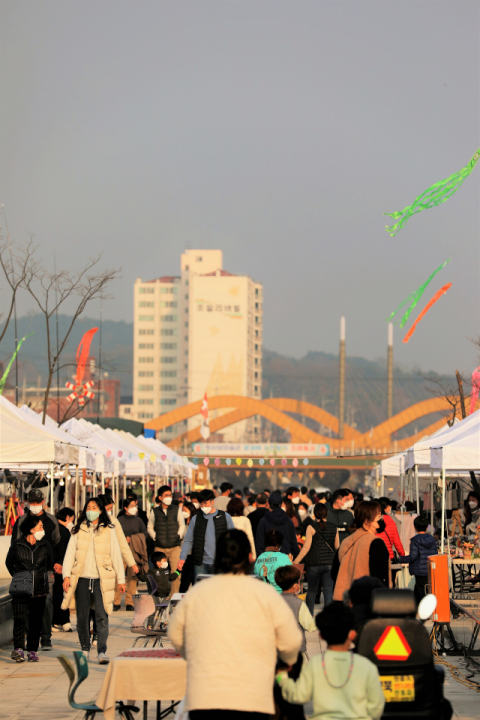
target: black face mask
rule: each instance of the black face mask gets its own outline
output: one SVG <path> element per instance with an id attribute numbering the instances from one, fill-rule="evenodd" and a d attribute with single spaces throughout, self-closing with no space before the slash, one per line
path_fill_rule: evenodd
<path id="1" fill-rule="evenodd" d="M 384 520 L 382 519 L 381 518 L 378 522 L 378 525 L 377 534 L 383 533 L 386 529 L 386 525 Z"/>

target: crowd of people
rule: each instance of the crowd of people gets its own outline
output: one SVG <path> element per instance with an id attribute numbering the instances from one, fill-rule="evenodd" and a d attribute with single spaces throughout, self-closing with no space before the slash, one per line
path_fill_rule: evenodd
<path id="1" fill-rule="evenodd" d="M 302 704 L 312 700 L 315 713 L 327 714 L 332 707 L 340 718 L 379 718 L 383 708 L 383 697 L 376 667 L 351 651 L 352 640 L 368 616 L 369 600 L 374 587 L 393 587 L 395 580 L 394 564 L 408 564 L 416 579 L 415 596 L 419 602 L 425 593 L 427 557 L 437 552 L 436 541 L 428 531 L 428 520 L 421 515 L 413 519 L 414 533 L 405 552 L 395 517 L 396 504 L 387 498 L 372 500 L 345 488 L 329 494 L 292 486 L 284 492 L 268 490 L 255 494 L 247 488 L 242 492 L 226 482 L 218 488 L 179 494 L 166 485 L 159 488 L 152 509 L 140 508 L 138 498 L 131 492 L 117 509 L 108 493 L 88 500 L 77 519 L 72 508 L 64 507 L 54 516 L 46 511 L 42 491 L 34 488 L 28 495 L 28 508 L 15 524 L 6 563 L 12 578 L 11 588 L 14 622 L 13 661 L 39 661 L 38 648 L 52 649 L 52 632 L 73 632 L 69 610 L 75 600 L 76 626 L 81 649 L 89 660 L 91 648 L 96 647 L 99 664 L 107 664 L 108 616 L 121 609 L 121 596 L 125 594 L 125 611 L 133 612 L 138 581 L 146 582 L 158 599 L 166 600 L 177 592 L 186 593 L 169 622 L 169 638 L 188 663 L 187 703 L 193 720 L 218 716 L 266 717 L 276 711 L 281 718 L 303 718 Z M 305 663 L 305 634 L 318 629 L 329 650 Z M 264 692 L 277 671 L 275 693 Z M 314 620 L 314 608 L 323 596 L 323 610 Z M 307 582 L 306 602 L 297 597 Z M 198 583 L 200 575 L 214 576 L 206 583 Z M 216 677 L 215 683 L 205 683 L 205 677 Z M 470 522 L 476 508 L 470 507 Z"/>

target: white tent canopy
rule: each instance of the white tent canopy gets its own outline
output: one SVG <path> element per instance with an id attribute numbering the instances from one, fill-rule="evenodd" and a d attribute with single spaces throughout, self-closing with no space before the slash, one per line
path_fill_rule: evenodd
<path id="1" fill-rule="evenodd" d="M 23 417 L 19 410 L 0 395 L 0 467 L 15 467 L 29 469 L 45 463 L 72 464 L 78 464 L 79 454 L 79 444 L 70 443 L 67 437 L 62 441 L 43 426 L 29 422 L 27 416 Z"/>
<path id="2" fill-rule="evenodd" d="M 476 423 L 475 417 L 480 411 L 478 411 L 462 420 L 457 422 L 452 426 L 447 425 L 440 429 L 430 436 L 415 444 L 407 450 L 407 456 L 405 464 L 405 469 L 412 469 L 415 465 L 430 467 L 430 449 L 433 444 L 438 445 L 442 444 L 463 433 L 466 428 L 470 427 Z"/>
<path id="3" fill-rule="evenodd" d="M 107 457 L 108 447 L 99 436 L 85 428 L 76 418 L 72 418 L 61 426 L 62 430 L 66 431 L 83 443 L 96 451 L 95 462 L 95 471 L 110 474 L 115 472 L 115 465 L 113 456 Z M 123 474 L 120 467 L 118 474 Z M 123 464 L 123 472 L 124 470 L 124 462 Z"/>
<path id="4" fill-rule="evenodd" d="M 441 445 L 432 444 L 430 455 L 430 466 L 435 469 L 476 471 L 480 470 L 480 412 L 478 411 L 471 416 L 476 415 L 477 423 L 466 428 L 463 433 L 453 438 L 445 440 Z"/>

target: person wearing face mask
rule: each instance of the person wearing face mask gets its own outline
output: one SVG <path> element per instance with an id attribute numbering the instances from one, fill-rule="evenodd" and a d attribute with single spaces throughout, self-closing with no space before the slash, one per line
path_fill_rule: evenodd
<path id="1" fill-rule="evenodd" d="M 53 617 L 52 632 L 62 631 L 67 632 L 73 632 L 70 620 L 70 610 L 61 610 L 61 605 L 63 601 L 63 582 L 62 569 L 61 567 L 60 572 L 56 572 L 55 576 L 53 592 Z M 67 548 L 71 535 L 71 531 L 74 525 L 75 513 L 72 508 L 65 507 L 56 512 L 56 519 L 58 520 L 61 538 L 61 543 L 59 544 L 58 559 L 61 566 L 62 566 Z"/>
<path id="2" fill-rule="evenodd" d="M 186 531 L 185 520 L 183 516 L 183 511 L 173 500 L 172 490 L 169 486 L 165 485 L 159 488 L 156 500 L 160 504 L 152 511 L 148 524 L 148 532 L 150 536 L 154 541 L 155 551 L 165 553 L 171 568 L 176 570 L 180 556 L 180 549 L 181 543 Z M 172 594 L 179 592 L 180 582 L 180 578 L 177 578 L 172 585 Z"/>
<path id="3" fill-rule="evenodd" d="M 199 492 L 192 492 L 191 495 L 191 501 L 197 511 L 198 510 L 200 509 L 199 495 Z"/>
<path id="4" fill-rule="evenodd" d="M 39 662 L 38 650 L 42 624 L 47 595 L 49 590 L 48 573 L 53 561 L 53 554 L 52 549 L 46 538 L 42 520 L 30 513 L 22 522 L 18 539 L 14 540 L 9 549 L 5 563 L 14 583 L 16 574 L 29 572 L 33 583 L 25 594 L 17 594 L 11 587 L 13 620 L 14 624 L 13 633 L 14 650 L 11 655 L 12 659 L 19 663 L 25 661 L 25 637 L 27 633 L 27 642 L 28 662 Z"/>
<path id="5" fill-rule="evenodd" d="M 145 510 L 138 506 L 138 498 L 136 494 L 132 491 L 128 491 L 126 497 L 128 499 L 136 501 L 138 510 L 137 513 L 138 517 L 143 521 L 146 527 L 148 526 L 148 518 L 147 514 Z M 126 514 L 124 507 L 122 507 L 117 515 L 117 519 L 118 519 Z"/>
<path id="6" fill-rule="evenodd" d="M 81 648 L 87 660 L 89 659 L 90 643 L 90 607 L 93 601 L 95 609 L 95 618 L 98 635 L 97 651 L 99 664 L 108 664 L 107 648 L 108 632 L 108 616 L 112 613 L 116 581 L 118 581 L 120 593 L 125 593 L 125 575 L 120 548 L 114 527 L 106 511 L 102 500 L 97 498 L 87 501 L 73 529 L 63 564 L 63 587 L 65 595 L 62 605 L 63 610 L 69 608 L 74 598 L 77 612 L 77 630 Z"/>
<path id="7" fill-rule="evenodd" d="M 327 519 L 329 523 L 333 523 L 338 529 L 340 542 L 341 544 L 349 535 L 348 528 L 352 526 L 354 521 L 354 516 L 351 510 L 354 503 L 352 493 L 347 489 L 338 489 L 332 494 L 330 502 L 327 505 L 328 512 Z"/>
<path id="8" fill-rule="evenodd" d="M 27 498 L 28 508 L 24 515 L 20 516 L 15 523 L 12 533 L 12 542 L 20 537 L 21 525 L 29 515 L 33 515 L 42 521 L 46 539 L 53 551 L 52 564 L 48 571 L 48 576 L 49 590 L 46 601 L 41 633 L 41 650 L 46 651 L 53 650 L 51 641 L 52 631 L 53 607 L 53 591 L 55 578 L 55 574 L 62 571 L 60 552 L 59 547 L 61 540 L 60 531 L 58 521 L 54 515 L 46 512 L 45 507 L 45 499 L 40 489 L 36 488 L 29 491 Z"/>
<path id="9" fill-rule="evenodd" d="M 333 597 L 334 601 L 342 601 L 344 594 L 350 587 L 355 580 L 366 575 L 379 578 L 387 588 L 391 586 L 390 575 L 390 564 L 388 552 L 384 541 L 377 536 L 378 522 L 381 518 L 381 504 L 374 501 L 361 501 L 355 509 L 355 525 L 356 529 L 341 545 L 338 552 L 339 567 L 336 579 Z"/>
<path id="10" fill-rule="evenodd" d="M 470 491 L 464 504 L 464 510 L 465 522 L 464 531 L 466 535 L 475 534 L 478 526 L 480 523 L 480 494 L 474 491 Z"/>
<path id="11" fill-rule="evenodd" d="M 194 564 L 191 552 L 187 557 L 181 573 L 181 576 L 179 592 L 184 594 L 193 583 L 194 579 Z M 187 529 L 193 517 L 199 512 L 190 501 L 186 501 L 183 505 L 182 512 Z"/>
<path id="12" fill-rule="evenodd" d="M 383 497 L 378 500 L 382 507 L 382 517 L 379 523 L 379 527 L 377 532 L 378 536 L 385 542 L 391 563 L 393 563 L 395 556 L 395 552 L 401 556 L 405 555 L 405 551 L 402 544 L 396 523 L 391 516 L 391 502 L 389 498 Z M 392 583 L 395 584 L 395 578 L 399 570 L 397 569 L 392 569 Z"/>
<path id="13" fill-rule="evenodd" d="M 180 574 L 179 571 L 171 572 L 166 554 L 162 552 L 155 551 L 150 557 L 153 567 L 148 570 L 147 575 L 152 577 L 157 587 L 154 596 L 161 601 L 165 601 L 172 596 L 171 586 L 172 582 L 178 578 Z"/>
<path id="14" fill-rule="evenodd" d="M 190 522 L 182 547 L 179 560 L 176 569 L 182 571 L 186 559 L 191 551 L 194 563 L 194 582 L 199 574 L 211 574 L 215 559 L 217 542 L 220 535 L 228 529 L 234 529 L 234 522 L 228 513 L 216 509 L 214 504 L 215 496 L 212 490 L 204 489 L 199 494 L 199 498 L 201 510 Z"/>
<path id="15" fill-rule="evenodd" d="M 123 507 L 125 514 L 118 518 L 118 522 L 124 534 L 129 547 L 131 549 L 137 571 L 135 572 L 133 567 L 129 568 L 127 562 L 123 560 L 124 568 L 126 575 L 126 585 L 125 608 L 128 611 L 133 612 L 134 608 L 133 603 L 133 595 L 136 594 L 138 581 L 136 572 L 140 573 L 143 569 L 143 565 L 148 565 L 148 558 L 146 545 L 147 529 L 143 521 L 138 516 L 138 508 L 137 501 L 127 497 L 123 502 Z M 121 604 L 121 594 L 117 583 L 115 590 L 114 603 L 114 611 L 119 611 Z M 137 540 L 139 540 L 139 544 L 137 547 Z"/>

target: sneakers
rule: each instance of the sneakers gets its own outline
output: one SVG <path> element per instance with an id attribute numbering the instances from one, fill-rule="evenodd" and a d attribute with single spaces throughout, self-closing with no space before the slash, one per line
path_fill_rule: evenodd
<path id="1" fill-rule="evenodd" d="M 38 652 L 31 651 L 29 652 L 28 653 L 28 661 L 31 662 L 39 662 L 39 657 L 37 653 Z"/>
<path id="2" fill-rule="evenodd" d="M 89 661 L 90 658 L 89 657 L 90 652 L 85 650 L 80 651 L 82 652 L 86 660 Z"/>
<path id="3" fill-rule="evenodd" d="M 132 611 L 133 613 L 134 609 L 134 606 L 132 605 L 126 605 L 126 608 L 124 608 L 128 611 Z"/>
<path id="4" fill-rule="evenodd" d="M 63 625 L 63 631 L 66 632 L 73 632 L 73 629 L 71 623 L 68 623 Z"/>
<path id="5" fill-rule="evenodd" d="M 105 654 L 107 653 L 99 653 L 98 656 L 98 661 L 100 665 L 104 665 L 109 664 L 109 657 Z"/>
<path id="6" fill-rule="evenodd" d="M 121 609 L 121 605 L 115 605 L 114 603 L 113 609 L 115 612 L 120 610 Z"/>
<path id="7" fill-rule="evenodd" d="M 52 645 L 51 640 L 46 640 L 41 642 L 41 649 L 44 651 L 50 651 L 53 649 Z"/>
<path id="8" fill-rule="evenodd" d="M 25 657 L 24 650 L 20 648 L 18 648 L 13 650 L 10 657 L 18 663 L 21 663 L 25 661 Z"/>
<path id="9" fill-rule="evenodd" d="M 93 647 L 96 647 L 97 645 L 97 634 L 94 633 L 92 636 L 92 643 L 91 643 Z"/>

